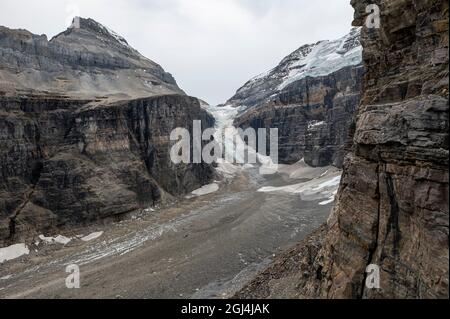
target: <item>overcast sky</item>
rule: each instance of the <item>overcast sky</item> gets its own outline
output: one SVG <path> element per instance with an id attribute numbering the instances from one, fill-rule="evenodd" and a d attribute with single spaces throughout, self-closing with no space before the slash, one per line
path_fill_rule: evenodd
<path id="1" fill-rule="evenodd" d="M 147 57 L 160 64 L 167 71 L 172 73 L 180 86 L 190 95 L 202 98 L 212 104 L 222 103 L 232 96 L 238 88 L 251 78 L 277 65 L 281 59 L 302 45 L 325 39 L 334 39 L 344 35 L 350 30 L 353 13 L 349 0 L 139 0 L 41 0 L 37 1 L 23 0 L 0 0 L 0 24 L 12 28 L 23 28 L 38 34 L 47 34 L 49 38 L 64 30 L 71 15 L 79 15 L 92 18 L 114 30 L 121 35 L 135 48 Z"/>

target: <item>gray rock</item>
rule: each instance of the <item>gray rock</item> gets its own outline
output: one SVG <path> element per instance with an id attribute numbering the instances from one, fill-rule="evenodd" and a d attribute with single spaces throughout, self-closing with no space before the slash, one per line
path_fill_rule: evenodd
<path id="1" fill-rule="evenodd" d="M 58 227 L 89 222 L 142 209 L 190 192 L 210 182 L 214 176 L 212 167 L 204 164 L 174 165 L 170 158 L 170 133 L 178 126 L 192 131 L 193 120 L 201 120 L 204 128 L 214 126 L 214 119 L 201 107 L 198 99 L 186 96 L 177 86 L 173 78 L 155 63 L 143 57 L 116 34 L 90 19 L 81 19 L 81 28 L 68 30 L 48 41 L 45 36 L 37 36 L 23 30 L 0 29 L 0 245 L 31 238 L 36 234 L 53 231 Z"/>
<path id="2" fill-rule="evenodd" d="M 165 94 L 179 94 L 183 92 L 177 85 L 173 77 L 154 62 L 144 57 L 134 49 L 130 47 L 124 39 L 100 24 L 91 19 L 80 18 L 79 28 L 72 27 L 48 41 L 45 35 L 36 35 L 24 30 L 13 30 L 0 26 L 0 91 L 11 92 L 45 91 L 83 98 L 95 98 L 107 96 L 111 98 L 117 96 L 121 98 L 128 97 L 134 98 Z"/>

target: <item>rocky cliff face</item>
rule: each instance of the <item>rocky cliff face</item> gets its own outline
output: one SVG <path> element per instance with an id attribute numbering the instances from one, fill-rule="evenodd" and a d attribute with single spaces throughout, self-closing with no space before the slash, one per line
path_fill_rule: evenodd
<path id="1" fill-rule="evenodd" d="M 213 169 L 206 165 L 173 165 L 170 159 L 170 132 L 177 127 L 192 129 L 193 120 L 201 120 L 205 127 L 211 127 L 215 121 L 201 109 L 197 99 L 181 95 L 169 95 L 120 102 L 90 102 L 57 97 L 5 97 L 0 99 L 0 155 L 1 163 L 0 190 L 0 241 L 15 241 L 34 234 L 38 231 L 49 231 L 55 227 L 77 222 L 87 222 L 114 215 L 118 215 L 151 206 L 178 195 L 184 194 L 200 187 L 213 178 Z"/>
<path id="2" fill-rule="evenodd" d="M 449 257 L 448 116 L 448 2 L 443 0 L 429 1 L 351 1 L 356 10 L 354 25 L 364 25 L 366 16 L 365 7 L 373 2 L 381 7 L 381 29 L 363 29 L 362 38 L 366 70 L 363 99 L 357 112 L 355 128 L 352 133 L 353 146 L 345 161 L 343 177 L 333 213 L 325 227 L 287 254 L 240 293 L 239 297 L 276 297 L 280 295 L 304 298 L 318 297 L 343 298 L 449 298 Z M 380 267 L 381 289 L 367 289 L 365 269 L 370 263 Z"/>
<path id="3" fill-rule="evenodd" d="M 28 238 L 43 232 L 50 232 L 53 228 L 74 223 L 83 223 L 148 207 L 199 188 L 213 178 L 213 169 L 207 165 L 174 165 L 170 159 L 170 134 L 177 126 L 192 130 L 193 120 L 201 120 L 204 128 L 213 126 L 215 120 L 200 107 L 198 99 L 186 96 L 176 85 L 175 81 L 156 64 L 141 56 L 121 38 L 94 21 L 81 19 L 81 29 L 71 29 L 47 42 L 44 36 L 39 37 L 24 31 L 0 28 L 0 78 L 7 81 L 0 84 L 0 236 L 0 245 Z M 124 82 L 118 79 L 126 74 Z"/>
<path id="4" fill-rule="evenodd" d="M 307 163 L 314 166 L 324 166 L 329 165 L 342 166 L 345 142 L 348 136 L 348 131 L 356 106 L 359 104 L 362 80 L 364 69 L 361 64 L 360 29 L 354 28 L 347 36 L 335 41 L 322 41 L 312 45 L 303 46 L 287 57 L 274 69 L 249 81 L 226 103 L 238 106 L 246 106 L 246 110 L 235 120 L 235 126 L 246 128 L 279 128 L 279 158 L 282 163 L 294 163 L 304 158 Z"/>

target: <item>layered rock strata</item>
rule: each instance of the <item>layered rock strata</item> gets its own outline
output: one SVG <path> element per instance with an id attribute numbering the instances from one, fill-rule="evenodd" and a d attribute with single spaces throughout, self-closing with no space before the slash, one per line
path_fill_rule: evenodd
<path id="1" fill-rule="evenodd" d="M 448 113 L 449 107 L 448 74 L 448 1 L 391 0 L 387 1 L 351 1 L 356 10 L 354 25 L 364 25 L 367 16 L 365 7 L 374 2 L 381 8 L 381 26 L 378 30 L 364 28 L 362 34 L 363 54 L 366 71 L 362 101 L 357 111 L 356 121 L 352 134 L 352 148 L 345 161 L 343 176 L 332 216 L 319 236 L 312 236 L 292 251 L 280 257 L 279 261 L 239 293 L 240 297 L 356 298 L 449 298 L 449 230 Z M 374 264 L 380 268 L 380 289 L 368 289 L 366 267 Z"/>
<path id="2" fill-rule="evenodd" d="M 176 84 L 175 80 L 158 65 L 142 56 L 113 31 L 90 19 L 81 19 L 79 28 L 71 28 L 49 41 L 43 36 L 34 35 L 25 30 L 0 29 L 0 246 L 26 239 L 41 233 L 52 233 L 58 227 L 85 223 L 149 207 L 192 191 L 211 181 L 214 173 L 208 164 L 173 164 L 170 157 L 171 142 L 170 135 L 175 128 L 185 128 L 192 132 L 194 120 L 201 120 L 203 129 L 214 126 L 214 119 L 201 107 L 198 99 L 186 96 Z"/>

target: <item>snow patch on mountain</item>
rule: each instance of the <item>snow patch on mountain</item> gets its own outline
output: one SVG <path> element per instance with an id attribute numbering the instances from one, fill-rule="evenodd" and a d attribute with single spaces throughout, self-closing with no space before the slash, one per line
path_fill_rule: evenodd
<path id="1" fill-rule="evenodd" d="M 308 129 L 311 129 L 326 125 L 326 122 L 324 121 L 313 121 L 309 123 L 308 124 Z"/>
<path id="2" fill-rule="evenodd" d="M 326 205 L 332 203 L 336 194 L 341 180 L 342 172 L 336 169 L 330 169 L 319 177 L 311 179 L 309 181 L 296 184 L 279 187 L 273 187 L 269 186 L 260 188 L 257 192 L 272 193 L 287 193 L 301 196 L 302 200 L 306 201 L 327 200 L 319 202 L 319 205 Z"/>
<path id="3" fill-rule="evenodd" d="M 309 76 L 312 77 L 324 76 L 337 71 L 344 67 L 348 66 L 359 65 L 362 61 L 362 47 L 358 39 L 355 38 L 355 34 L 359 33 L 360 29 L 353 29 L 351 33 L 335 41 L 322 41 L 311 47 L 310 53 L 306 55 L 301 51 L 300 53 L 296 52 L 293 54 L 298 54 L 298 59 L 289 65 L 289 71 L 279 88 L 281 90 L 294 82 Z"/>
<path id="4" fill-rule="evenodd" d="M 69 243 L 72 239 L 72 238 L 67 237 L 60 235 L 59 235 L 55 237 L 47 237 L 43 235 L 39 235 L 39 239 L 48 244 L 56 243 L 59 244 L 65 245 Z"/>
<path id="5" fill-rule="evenodd" d="M 28 247 L 28 246 L 23 243 L 18 243 L 20 244 L 17 244 L 2 248 L 0 248 L 0 263 L 18 258 L 24 255 L 28 255 L 30 251 Z"/>
<path id="6" fill-rule="evenodd" d="M 238 129 L 233 124 L 236 117 L 241 111 L 245 110 L 245 106 L 236 108 L 231 105 L 227 105 L 219 107 L 215 106 L 206 105 L 201 106 L 210 113 L 216 120 L 214 140 L 221 144 L 222 152 L 223 157 L 216 160 L 217 166 L 216 171 L 222 174 L 226 178 L 232 178 L 239 172 L 243 170 L 253 168 L 253 164 L 259 164 L 259 171 L 261 175 L 268 175 L 275 174 L 279 167 L 277 163 L 274 163 L 271 157 L 260 153 L 245 143 L 240 134 Z M 256 158 L 257 163 L 247 163 L 246 158 L 246 154 L 252 158 Z"/>
<path id="7" fill-rule="evenodd" d="M 198 196 L 202 196 L 210 194 L 218 191 L 219 189 L 219 185 L 216 183 L 211 183 L 213 184 L 206 185 L 192 192 L 193 195 Z"/>
<path id="8" fill-rule="evenodd" d="M 128 43 L 124 38 L 114 31 L 103 25 L 99 24 L 99 26 L 105 30 L 105 32 L 106 32 L 118 42 L 124 46 L 134 51 L 134 50 Z"/>

